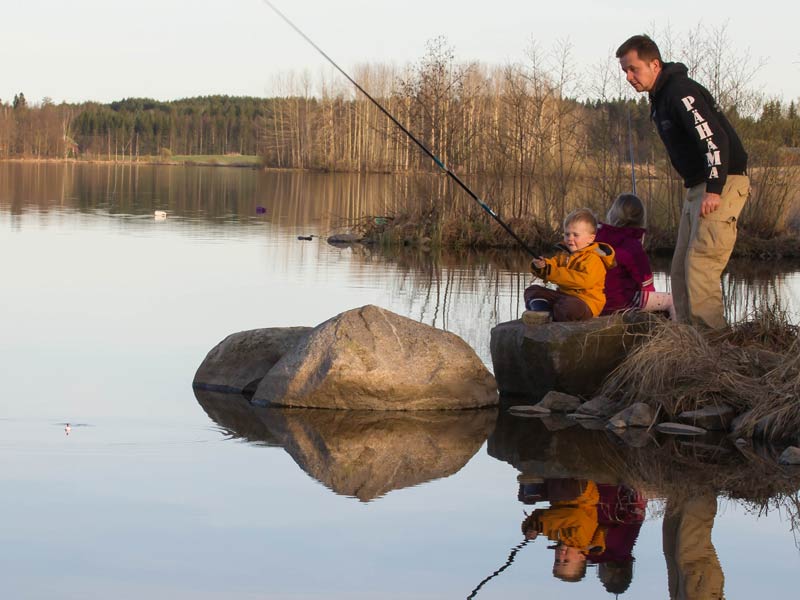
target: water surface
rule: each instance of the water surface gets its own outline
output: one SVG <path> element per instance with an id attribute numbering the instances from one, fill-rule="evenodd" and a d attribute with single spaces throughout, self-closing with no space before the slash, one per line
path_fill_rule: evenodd
<path id="1" fill-rule="evenodd" d="M 585 433 L 489 411 L 414 420 L 274 411 L 194 396 L 192 376 L 208 350 L 231 332 L 260 327 L 316 324 L 344 310 L 371 303 L 462 335 L 490 368 L 490 327 L 519 315 L 527 259 L 514 253 L 431 256 L 410 250 L 392 255 L 361 248 L 335 248 L 319 240 L 299 241 L 297 235 L 324 235 L 362 216 L 387 214 L 398 202 L 392 177 L 309 175 L 217 168 L 175 168 L 1 163 L 0 168 L 0 283 L 0 357 L 4 382 L 0 405 L 0 511 L 0 569 L 7 598 L 407 598 L 608 597 L 594 565 L 579 582 L 567 583 L 553 576 L 554 551 L 543 537 L 522 545 L 525 511 L 548 508 L 547 501 L 528 506 L 518 499 L 519 478 L 648 484 L 646 516 L 633 549 L 633 577 L 622 598 L 669 598 L 667 564 L 662 547 L 662 513 L 673 494 L 670 476 L 649 480 L 639 467 L 649 461 L 669 465 L 682 446 L 662 460 L 644 450 L 628 450 L 602 432 Z M 785 597 L 794 586 L 799 556 L 788 513 L 775 510 L 759 515 L 740 487 L 713 486 L 719 498 L 711 534 L 728 598 Z M 796 305 L 797 273 L 735 266 L 726 282 L 731 315 L 741 315 L 766 299 L 778 296 L 791 311 Z M 773 460 L 762 448 L 747 459 L 722 440 L 708 440 L 704 459 L 738 469 Z M 378 448 L 376 429 L 395 444 L 364 462 L 364 448 Z M 763 468 L 778 494 L 794 484 Z M 154 210 L 167 210 L 166 220 L 155 220 Z"/>

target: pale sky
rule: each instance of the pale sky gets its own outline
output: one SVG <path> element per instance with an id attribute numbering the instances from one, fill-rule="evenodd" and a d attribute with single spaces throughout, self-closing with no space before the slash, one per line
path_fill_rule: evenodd
<path id="1" fill-rule="evenodd" d="M 116 0 L 4 0 L 0 28 L 0 99 L 8 103 L 18 91 L 24 93 L 29 102 L 39 102 L 46 96 L 57 102 L 92 100 L 107 102 L 128 97 L 150 97 L 161 100 L 212 94 L 267 96 L 275 89 L 276 76 L 291 71 L 327 72 L 325 61 L 260 0 L 142 0 L 124 3 Z M 582 0 L 537 2 L 533 0 L 408 0 L 389 2 L 378 0 L 273 0 L 276 5 L 348 72 L 360 64 L 375 62 L 402 66 L 423 56 L 426 41 L 443 34 L 455 49 L 457 60 L 499 65 L 523 61 L 532 39 L 547 50 L 560 40 L 571 43 L 575 65 L 581 71 L 606 60 L 627 36 L 669 26 L 676 37 L 701 24 L 713 27 L 726 22 L 735 55 L 750 53 L 753 62 L 766 61 L 755 82 L 764 93 L 787 100 L 800 98 L 800 5 L 782 0 L 699 2 L 695 0 L 649 3 L 638 0 Z"/>

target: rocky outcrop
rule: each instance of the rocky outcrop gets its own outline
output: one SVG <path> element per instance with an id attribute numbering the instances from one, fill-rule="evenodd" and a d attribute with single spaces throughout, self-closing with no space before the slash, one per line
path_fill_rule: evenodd
<path id="1" fill-rule="evenodd" d="M 253 392 L 257 385 L 266 374 L 280 359 L 311 331 L 311 327 L 287 327 L 248 330 L 229 335 L 209 352 L 195 374 L 193 387 L 231 393 Z"/>
<path id="2" fill-rule="evenodd" d="M 264 377 L 255 392 L 253 402 L 260 405 L 365 410 L 423 410 L 462 409 L 492 406 L 498 403 L 497 388 L 493 377 L 470 346 L 456 335 L 433 328 L 375 306 L 369 305 L 340 314 L 318 326 L 282 357 Z"/>
<path id="3" fill-rule="evenodd" d="M 493 430 L 497 415 L 497 409 L 409 412 L 389 411 L 340 411 L 305 409 L 267 408 L 253 406 L 240 396 L 195 389 L 198 401 L 210 417 L 232 435 L 260 444 L 280 445 L 306 473 L 336 493 L 368 501 L 394 490 L 417 485 L 456 473 L 475 455 Z"/>
<path id="4" fill-rule="evenodd" d="M 553 390 L 587 396 L 595 392 L 606 375 L 620 363 L 634 345 L 636 335 L 648 329 L 655 318 L 647 313 L 627 313 L 623 315 L 596 318 L 588 321 L 564 323 L 556 322 L 532 326 L 526 325 L 520 320 L 498 324 L 491 332 L 491 355 L 498 387 L 501 394 L 540 397 L 544 391 Z"/>

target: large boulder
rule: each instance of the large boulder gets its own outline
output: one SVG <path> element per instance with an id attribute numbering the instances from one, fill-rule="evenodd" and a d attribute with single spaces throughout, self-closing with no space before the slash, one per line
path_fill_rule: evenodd
<path id="1" fill-rule="evenodd" d="M 196 372 L 193 382 L 193 388 L 232 393 L 252 393 L 257 385 L 266 374 L 284 355 L 311 331 L 311 327 L 284 327 L 282 328 L 267 328 L 244 331 L 229 335 L 210 351 Z"/>
<path id="2" fill-rule="evenodd" d="M 475 408 L 496 405 L 498 401 L 495 380 L 471 347 L 459 337 L 372 305 L 368 305 L 338 315 L 316 327 L 280 359 L 261 381 L 251 401 L 259 405 L 344 409 L 389 410 L 427 410 Z"/>
<path id="3" fill-rule="evenodd" d="M 540 397 L 544 391 L 553 389 L 571 394 L 587 396 L 596 391 L 607 374 L 619 364 L 633 347 L 638 335 L 649 329 L 655 317 L 646 313 L 633 312 L 609 317 L 601 317 L 579 322 L 554 322 L 537 325 L 527 325 L 518 320 L 498 324 L 491 332 L 491 355 L 498 387 L 502 395 Z"/>

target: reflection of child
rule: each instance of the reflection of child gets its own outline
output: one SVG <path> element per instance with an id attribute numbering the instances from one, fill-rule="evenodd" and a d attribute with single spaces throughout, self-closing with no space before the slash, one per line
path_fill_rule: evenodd
<path id="1" fill-rule="evenodd" d="M 587 557 L 604 552 L 605 546 L 605 533 L 598 521 L 598 510 L 599 492 L 596 484 L 591 481 L 565 480 L 547 480 L 547 497 L 550 501 L 550 507 L 546 509 L 536 509 L 522 522 L 522 531 L 526 539 L 533 540 L 541 534 L 556 542 L 553 575 L 566 581 L 578 581 L 584 577 Z"/>
<path id="2" fill-rule="evenodd" d="M 592 556 L 589 561 L 598 564 L 598 576 L 608 593 L 622 593 L 628 589 L 632 580 L 634 559 L 632 552 L 645 516 L 647 501 L 640 493 L 629 487 L 622 485 L 598 484 L 600 499 L 598 506 L 598 521 L 605 530 L 606 549 L 601 553 Z"/>
<path id="3" fill-rule="evenodd" d="M 634 309 L 651 312 L 660 311 L 668 312 L 671 319 L 675 320 L 675 311 L 670 293 L 655 291 L 650 263 L 643 247 L 643 238 L 645 234 L 646 213 L 642 201 L 634 194 L 622 194 L 615 199 L 606 216 L 607 223 L 601 223 L 595 240 L 611 245 L 614 249 L 617 266 L 609 271 L 605 280 L 606 303 L 602 314 L 610 314 L 619 310 Z"/>
<path id="4" fill-rule="evenodd" d="M 599 315 L 606 301 L 603 291 L 607 269 L 613 265 L 614 250 L 606 244 L 598 244 L 595 240 L 597 221 L 589 209 L 579 209 L 568 215 L 564 222 L 564 241 L 559 247 L 562 252 L 551 258 L 536 257 L 531 264 L 532 273 L 546 282 L 551 282 L 559 286 L 557 291 L 536 284 L 526 288 L 524 295 L 526 310 L 522 318 L 527 325 L 549 321 L 551 314 L 554 321 L 576 321 L 587 320 Z"/>

